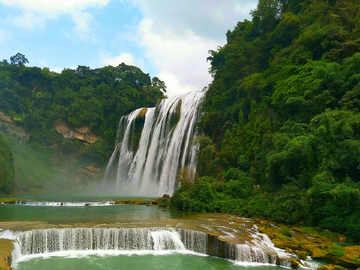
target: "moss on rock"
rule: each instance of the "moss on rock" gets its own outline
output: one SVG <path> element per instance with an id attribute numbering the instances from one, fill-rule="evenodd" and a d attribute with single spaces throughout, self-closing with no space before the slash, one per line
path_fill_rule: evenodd
<path id="1" fill-rule="evenodd" d="M 11 262 L 11 253 L 14 247 L 12 241 L 8 239 L 0 239 L 0 269 L 5 270 L 11 270 L 11 266 L 10 268 Z"/>
<path id="2" fill-rule="evenodd" d="M 273 242 L 277 248 L 286 249 L 288 252 L 295 253 L 299 259 L 305 260 L 307 255 L 310 255 L 313 259 L 317 259 L 326 262 L 330 264 L 337 265 L 342 267 L 355 269 L 360 267 L 360 246 L 350 246 L 344 247 L 338 244 L 333 243 L 346 240 L 344 236 L 337 234 L 327 230 L 323 231 L 319 228 L 314 228 L 294 226 L 289 228 L 281 225 L 273 226 L 264 225 L 260 227 L 258 231 L 267 234 Z"/>

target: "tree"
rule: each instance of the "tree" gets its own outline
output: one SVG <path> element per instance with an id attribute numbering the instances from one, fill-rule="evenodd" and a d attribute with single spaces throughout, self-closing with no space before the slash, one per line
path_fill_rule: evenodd
<path id="1" fill-rule="evenodd" d="M 157 90 L 162 91 L 164 93 L 166 93 L 166 90 L 167 88 L 164 82 L 157 77 L 153 77 L 152 82 L 152 87 Z"/>
<path id="2" fill-rule="evenodd" d="M 18 52 L 17 54 L 11 57 L 10 56 L 10 61 L 12 65 L 23 66 L 27 63 L 29 63 L 28 59 L 22 54 Z"/>

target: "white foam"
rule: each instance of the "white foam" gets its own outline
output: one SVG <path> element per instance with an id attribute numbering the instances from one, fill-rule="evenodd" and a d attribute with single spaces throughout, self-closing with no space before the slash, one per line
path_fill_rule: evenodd
<path id="1" fill-rule="evenodd" d="M 34 202 L 30 201 L 16 201 L 15 204 L 17 205 L 36 206 L 44 206 L 57 207 L 61 206 L 70 207 L 75 207 L 94 206 L 106 206 L 115 205 L 115 201 L 87 201 L 81 202 L 61 201 L 46 201 L 42 202 L 38 201 Z"/>
<path id="2" fill-rule="evenodd" d="M 13 231 L 9 230 L 6 230 L 0 229 L 0 239 L 6 239 L 15 240 L 16 238 L 15 233 L 14 235 Z"/>
<path id="3" fill-rule="evenodd" d="M 176 254 L 180 254 L 200 256 L 205 257 L 210 255 L 195 252 L 188 250 L 67 250 L 69 251 L 64 251 L 44 253 L 38 254 L 24 255 L 20 257 L 17 261 L 17 263 L 31 260 L 39 258 L 45 259 L 53 257 L 76 258 L 82 258 L 90 256 L 97 256 L 101 257 L 110 256 L 127 256 L 138 255 L 142 256 L 146 255 L 161 256 Z"/>

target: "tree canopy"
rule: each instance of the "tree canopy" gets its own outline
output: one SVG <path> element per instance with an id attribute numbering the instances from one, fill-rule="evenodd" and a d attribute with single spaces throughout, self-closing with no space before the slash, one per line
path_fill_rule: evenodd
<path id="1" fill-rule="evenodd" d="M 30 142 L 38 142 L 45 146 L 64 143 L 53 127 L 57 121 L 62 121 L 71 127 L 90 127 L 91 133 L 101 138 L 100 147 L 91 146 L 79 151 L 84 155 L 89 155 L 104 163 L 108 158 L 112 150 L 117 130 L 118 122 L 121 116 L 129 113 L 138 107 L 150 107 L 155 105 L 157 101 L 163 98 L 166 87 L 164 83 L 156 77 L 152 78 L 147 74 L 143 73 L 139 68 L 122 63 L 116 67 L 108 66 L 101 68 L 92 69 L 86 66 L 79 66 L 75 69 L 65 69 L 59 74 L 51 71 L 47 68 L 27 67 L 23 64 L 29 63 L 23 54 L 19 53 L 10 58 L 10 65 L 5 59 L 0 64 L 0 109 L 11 116 L 14 121 L 25 128 L 30 135 Z"/>
<path id="2" fill-rule="evenodd" d="M 360 2 L 355 0 L 260 0 L 256 9 L 251 13 L 252 20 L 239 22 L 233 30 L 226 33 L 227 44 L 209 52 L 210 72 L 214 78 L 208 89 L 203 107 L 203 114 L 200 125 L 206 137 L 200 140 L 199 157 L 199 179 L 190 187 L 182 187 L 173 195 L 172 204 L 179 208 L 200 211 L 214 211 L 231 212 L 289 223 L 301 223 L 317 225 L 347 234 L 354 240 L 360 240 L 360 224 L 358 219 L 360 206 L 360 129 L 359 93 L 360 85 Z M 201 193 L 208 198 L 198 198 Z"/>
<path id="3" fill-rule="evenodd" d="M 10 63 L 13 65 L 18 65 L 23 66 L 27 63 L 29 63 L 29 62 L 25 56 L 26 55 L 20 54 L 22 53 L 17 53 L 17 54 L 11 57 L 10 58 Z"/>

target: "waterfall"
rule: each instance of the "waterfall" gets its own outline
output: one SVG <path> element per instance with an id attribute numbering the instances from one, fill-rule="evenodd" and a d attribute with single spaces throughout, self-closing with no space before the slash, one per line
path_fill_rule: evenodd
<path id="1" fill-rule="evenodd" d="M 161 251 L 167 250 L 176 251 L 191 251 L 206 254 L 207 248 L 207 234 L 202 232 L 190 231 L 185 229 L 163 228 L 81 228 L 63 228 L 41 229 L 12 233 L 6 232 L 2 232 L 2 237 L 12 238 L 17 242 L 19 250 L 16 251 L 20 256 L 56 252 L 81 250 L 96 251 L 132 251 L 136 250 Z M 13 237 L 9 237 L 10 233 Z"/>
<path id="2" fill-rule="evenodd" d="M 44 202 L 30 201 L 15 201 L 16 206 L 17 205 L 36 206 L 59 206 L 74 207 L 93 206 L 106 206 L 115 205 L 115 201 L 94 201 L 80 202 L 60 201 L 48 201 Z"/>
<path id="3" fill-rule="evenodd" d="M 65 252 L 83 251 L 92 252 L 107 252 L 142 251 L 161 252 L 166 251 L 170 252 L 185 253 L 194 252 L 202 254 L 206 254 L 232 260 L 236 263 L 251 263 L 270 264 L 274 265 L 279 258 L 276 252 L 272 249 L 264 245 L 264 240 L 260 245 L 234 244 L 223 241 L 214 235 L 209 234 L 202 232 L 179 228 L 164 227 L 156 228 L 87 228 L 79 227 L 77 228 L 62 228 L 38 229 L 27 231 L 0 231 L 0 238 L 13 239 L 15 248 L 13 251 L 13 267 L 18 262 L 29 256 L 35 256 Z M 281 265 L 288 266 L 289 262 L 280 260 Z"/>
<path id="4" fill-rule="evenodd" d="M 245 262 L 253 262 L 265 264 L 275 264 L 277 256 L 275 255 L 271 255 L 265 252 L 261 248 L 257 247 L 252 247 L 248 245 L 237 245 L 236 248 L 236 252 L 235 259 L 236 261 Z"/>
<path id="5" fill-rule="evenodd" d="M 186 167 L 190 177 L 194 176 L 196 169 L 196 146 L 193 139 L 196 135 L 195 124 L 198 119 L 199 113 L 199 107 L 205 95 L 205 92 L 191 92 L 187 94 L 163 100 L 155 108 L 140 108 L 125 116 L 120 119 L 115 148 L 106 169 L 104 180 L 102 186 L 109 190 L 121 195 L 135 195 L 160 196 L 166 193 L 171 195 L 178 186 L 176 179 L 179 168 Z"/>

